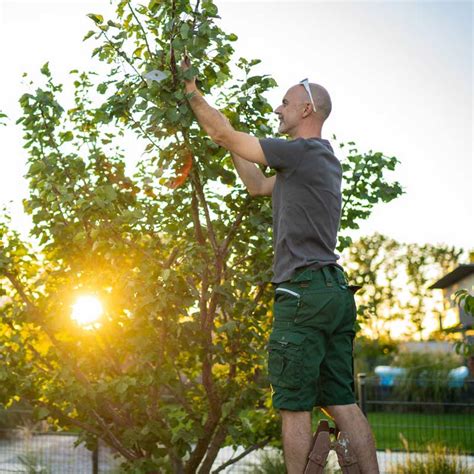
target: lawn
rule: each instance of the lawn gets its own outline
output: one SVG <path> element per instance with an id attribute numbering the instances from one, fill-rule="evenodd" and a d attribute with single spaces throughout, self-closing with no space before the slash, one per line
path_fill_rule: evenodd
<path id="1" fill-rule="evenodd" d="M 372 427 L 377 443 L 377 449 L 390 449 L 395 450 L 404 449 L 400 434 L 407 440 L 411 451 L 422 450 L 428 444 L 436 442 L 448 447 L 458 448 L 460 452 L 469 453 L 474 453 L 474 414 L 433 414 L 411 413 L 368 413 L 369 421 Z"/>
<path id="2" fill-rule="evenodd" d="M 433 414 L 411 413 L 389 413 L 376 412 L 367 414 L 375 436 L 378 450 L 404 450 L 400 434 L 408 441 L 410 451 L 426 451 L 426 445 L 433 443 L 438 443 L 448 447 L 458 449 L 461 453 L 474 454 L 474 414 Z M 315 427 L 319 418 L 328 418 L 319 413 L 314 416 L 314 425 Z"/>

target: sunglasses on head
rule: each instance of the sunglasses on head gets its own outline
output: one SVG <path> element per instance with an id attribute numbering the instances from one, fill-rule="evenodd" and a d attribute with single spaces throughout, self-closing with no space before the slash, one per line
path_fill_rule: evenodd
<path id="1" fill-rule="evenodd" d="M 314 112 L 316 112 L 316 108 L 311 91 L 308 79 L 307 78 L 300 81 L 299 84 L 303 85 L 309 96 L 313 109 Z"/>

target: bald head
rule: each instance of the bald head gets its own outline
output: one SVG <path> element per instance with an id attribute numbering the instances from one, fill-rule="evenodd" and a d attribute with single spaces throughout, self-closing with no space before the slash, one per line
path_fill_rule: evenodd
<path id="1" fill-rule="evenodd" d="M 310 83 L 310 88 L 316 110 L 317 115 L 324 121 L 328 118 L 331 112 L 332 108 L 332 104 L 330 96 L 327 90 L 322 86 L 318 84 L 314 83 Z M 291 90 L 298 95 L 298 99 L 302 102 L 311 103 L 311 100 L 305 88 L 302 84 L 294 85 L 290 90 Z"/>
<path id="2" fill-rule="evenodd" d="M 332 108 L 332 104 L 330 96 L 327 90 L 323 86 L 314 83 L 310 83 L 310 88 L 316 108 L 316 113 L 320 115 L 324 122 L 328 118 L 331 112 Z"/>
<path id="3" fill-rule="evenodd" d="M 281 105 L 274 110 L 279 116 L 280 121 L 279 132 L 288 134 L 292 137 L 300 137 L 305 135 L 312 136 L 320 136 L 322 126 L 330 114 L 332 108 L 331 99 L 326 89 L 319 84 L 311 83 L 309 85 L 314 104 L 316 110 L 314 113 L 309 94 L 303 84 L 298 84 L 293 86 L 286 92 Z"/>

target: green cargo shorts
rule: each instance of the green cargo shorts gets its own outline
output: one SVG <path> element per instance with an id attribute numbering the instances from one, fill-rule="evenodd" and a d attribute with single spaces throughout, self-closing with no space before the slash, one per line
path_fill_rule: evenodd
<path id="1" fill-rule="evenodd" d="M 353 354 L 354 327 L 356 316 L 356 307 L 352 291 L 348 289 L 343 271 L 334 266 L 326 266 L 319 270 L 305 270 L 297 273 L 292 280 L 278 284 L 275 289 L 273 320 L 273 325 L 268 346 L 268 365 L 269 377 L 272 388 L 272 400 L 274 408 L 295 411 L 310 411 L 316 406 L 342 405 L 355 403 L 354 390 Z"/>

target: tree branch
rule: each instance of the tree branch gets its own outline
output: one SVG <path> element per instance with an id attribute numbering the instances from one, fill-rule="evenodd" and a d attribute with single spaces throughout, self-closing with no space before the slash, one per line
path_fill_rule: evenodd
<path id="1" fill-rule="evenodd" d="M 175 247 L 170 254 L 168 258 L 165 262 L 163 268 L 165 269 L 169 269 L 173 264 L 177 257 L 179 252 L 179 248 L 177 247 Z"/>
<path id="2" fill-rule="evenodd" d="M 242 453 L 236 457 L 231 459 L 220 466 L 215 470 L 211 472 L 213 473 L 211 474 L 216 474 L 222 471 L 229 466 L 237 462 L 242 459 L 249 454 L 254 451 L 262 448 L 266 445 L 271 441 L 271 438 L 267 438 L 267 439 L 248 448 Z"/>
<path id="3" fill-rule="evenodd" d="M 110 442 L 113 447 L 119 452 L 127 459 L 132 460 L 137 458 L 137 455 L 132 451 L 124 447 L 107 425 L 99 414 L 93 409 L 91 411 L 95 417 L 97 421 L 104 431 Z"/>
<path id="4" fill-rule="evenodd" d="M 202 184 L 200 180 L 199 175 L 197 171 L 192 171 L 192 181 L 193 181 L 197 196 L 203 208 L 204 212 L 209 236 L 212 247 L 217 257 L 220 257 L 219 248 L 216 238 L 208 206 L 203 190 Z"/>
<path id="5" fill-rule="evenodd" d="M 194 187 L 192 191 L 191 202 L 191 209 L 192 217 L 194 225 L 194 229 L 197 242 L 201 245 L 205 245 L 205 239 L 203 235 L 202 228 L 199 216 L 199 212 L 198 203 Z"/>
<path id="6" fill-rule="evenodd" d="M 234 236 L 244 217 L 246 213 L 252 198 L 249 195 L 244 202 L 240 211 L 237 217 L 231 227 L 225 239 L 222 243 L 219 250 L 222 256 L 224 257 Z"/>
<path id="7" fill-rule="evenodd" d="M 143 34 L 147 49 L 150 55 L 150 59 L 154 58 L 153 57 L 153 54 L 149 45 L 146 33 L 143 27 L 129 1 L 127 4 L 131 12 L 137 23 L 141 29 Z"/>
<path id="8" fill-rule="evenodd" d="M 210 441 L 213 435 L 219 420 L 214 419 L 210 416 L 207 420 L 203 429 L 203 433 L 200 438 L 199 438 L 195 448 L 186 464 L 184 472 L 187 474 L 195 474 L 201 462 L 205 455 Z"/>
<path id="9" fill-rule="evenodd" d="M 222 420 L 220 425 L 215 434 L 209 447 L 207 451 L 207 455 L 202 463 L 198 472 L 200 474 L 205 474 L 209 473 L 216 458 L 227 435 L 227 427 L 224 420 Z"/>

